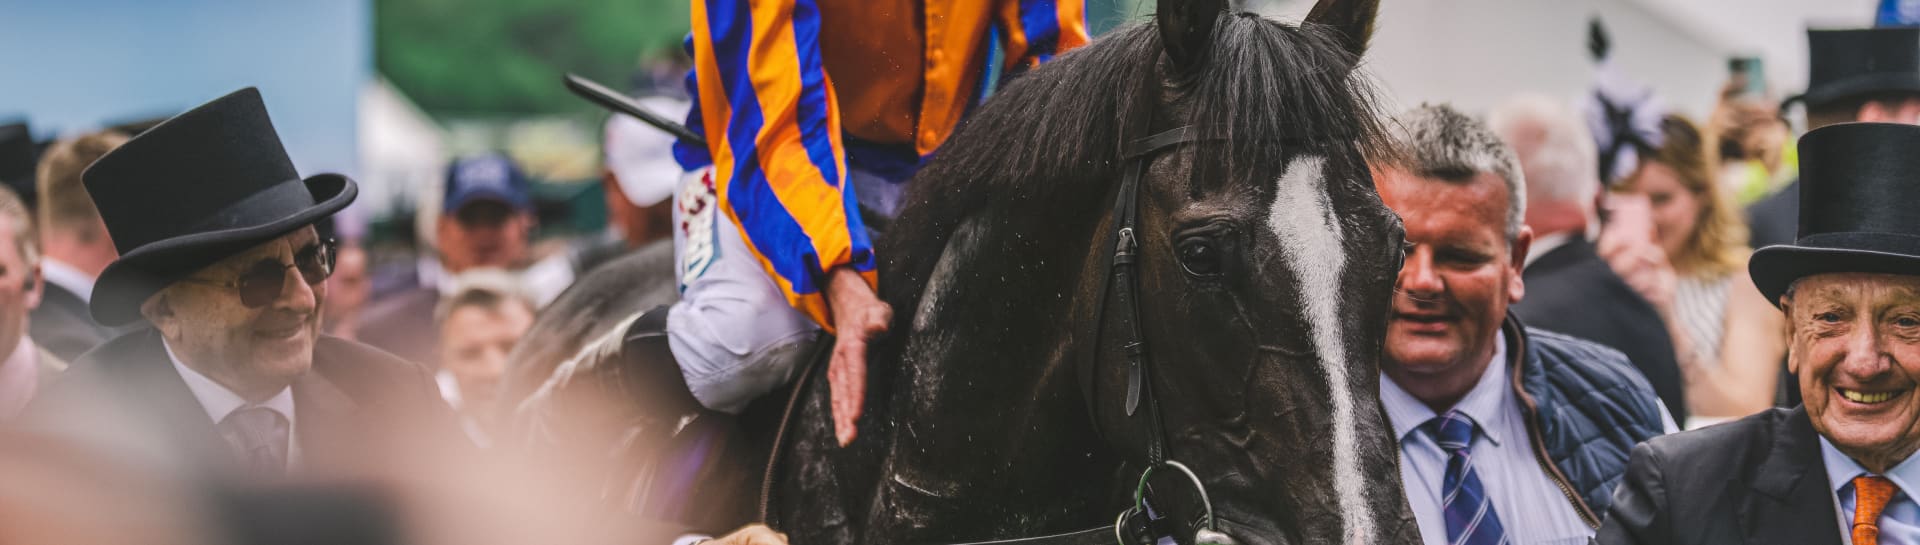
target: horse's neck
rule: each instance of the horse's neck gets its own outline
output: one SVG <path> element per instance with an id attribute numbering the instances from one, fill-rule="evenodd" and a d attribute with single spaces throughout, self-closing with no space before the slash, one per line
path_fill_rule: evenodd
<path id="1" fill-rule="evenodd" d="M 881 530 L 880 534 L 911 541 L 981 537 L 981 528 L 995 528 L 1013 535 L 1078 523 L 1106 497 L 1112 468 L 1086 414 L 1073 364 L 1072 307 L 1079 282 L 1078 257 L 1088 246 L 1069 233 L 1008 232 L 1025 228 L 991 212 L 967 218 L 950 237 L 917 299 L 898 364 L 900 372 L 890 409 L 896 423 L 876 491 L 886 510 L 874 513 L 877 527 L 895 524 L 912 536 Z M 925 528 L 928 520 L 957 522 L 953 528 Z"/>

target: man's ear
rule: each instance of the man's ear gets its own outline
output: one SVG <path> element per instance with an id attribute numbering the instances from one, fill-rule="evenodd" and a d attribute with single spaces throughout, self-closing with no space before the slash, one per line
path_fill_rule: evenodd
<path id="1" fill-rule="evenodd" d="M 44 280 L 39 262 L 27 268 L 23 284 L 23 299 L 24 305 L 29 311 L 37 309 L 42 302 L 44 290 Z"/>
<path id="2" fill-rule="evenodd" d="M 179 322 L 168 295 L 169 290 L 164 289 L 148 298 L 142 305 L 140 310 L 143 317 L 162 333 L 163 337 L 171 339 L 178 338 Z"/>
<path id="3" fill-rule="evenodd" d="M 1797 324 L 1793 319 L 1791 307 L 1792 301 L 1790 295 L 1784 294 L 1778 298 L 1778 306 L 1785 316 L 1783 327 L 1786 341 L 1788 372 L 1797 374 L 1798 358 L 1793 357 L 1793 335 Z"/>
<path id="4" fill-rule="evenodd" d="M 1532 228 L 1522 225 L 1510 245 L 1510 254 L 1511 280 L 1508 287 L 1509 304 L 1518 303 L 1525 297 L 1523 274 L 1526 258 L 1529 252 L 1533 238 Z"/>

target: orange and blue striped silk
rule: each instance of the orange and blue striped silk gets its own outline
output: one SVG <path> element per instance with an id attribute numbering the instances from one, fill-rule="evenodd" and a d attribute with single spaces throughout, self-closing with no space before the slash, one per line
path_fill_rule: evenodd
<path id="1" fill-rule="evenodd" d="M 688 48 L 695 62 L 689 85 L 696 103 L 687 124 L 707 137 L 707 150 L 678 146 L 676 154 L 688 169 L 712 164 L 712 178 L 722 211 L 740 230 L 751 252 L 794 306 L 831 332 L 831 314 L 823 295 L 827 270 L 848 265 L 874 286 L 876 262 L 871 241 L 861 221 L 854 195 L 846 186 L 847 156 L 833 81 L 825 69 L 821 48 L 822 14 L 817 0 L 693 0 Z M 1008 68 L 1028 68 L 1087 41 L 1081 0 L 928 1 L 936 11 L 967 10 L 983 23 L 990 19 L 999 27 Z M 916 128 L 923 138 L 915 148 L 924 156 L 950 133 L 967 104 L 964 100 L 947 104 L 921 104 Z M 979 73 L 957 78 L 950 69 L 938 74 L 901 71 L 902 78 L 921 78 L 924 88 L 941 87 L 954 97 Z M 833 13 L 836 31 L 857 27 L 858 9 Z M 963 52 L 981 59 L 961 65 L 984 67 L 985 47 Z M 914 135 L 901 135 L 903 143 L 915 141 Z"/>
<path id="2" fill-rule="evenodd" d="M 997 14 L 998 22 L 1005 31 L 1004 56 L 1010 74 L 1021 68 L 1030 68 L 1050 60 L 1056 54 L 1084 45 L 1089 39 L 1085 25 L 1084 2 L 1072 0 L 1003 0 Z"/>

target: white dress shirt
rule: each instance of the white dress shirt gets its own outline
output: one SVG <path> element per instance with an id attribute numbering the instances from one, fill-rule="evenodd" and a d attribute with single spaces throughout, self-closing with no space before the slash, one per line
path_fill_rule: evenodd
<path id="1" fill-rule="evenodd" d="M 231 413 L 251 404 L 238 394 L 208 377 L 185 365 L 167 343 L 162 339 L 162 344 L 173 365 L 215 425 L 219 425 Z M 295 467 L 300 457 L 300 448 L 296 433 L 297 425 L 295 406 L 291 388 L 287 387 L 264 402 L 255 405 L 275 411 L 287 420 L 289 443 L 287 450 L 289 467 Z"/>
<path id="2" fill-rule="evenodd" d="M 1883 545 L 1920 545 L 1920 506 L 1908 491 L 1915 490 L 1912 486 L 1920 483 L 1920 456 L 1910 456 L 1882 476 L 1893 482 L 1899 489 L 1884 508 L 1877 523 L 1879 529 L 1878 542 Z M 1820 441 L 1824 466 L 1829 482 L 1829 490 L 1834 493 L 1836 510 L 1843 543 L 1852 544 L 1850 531 L 1856 503 L 1854 487 L 1851 482 L 1854 477 L 1872 474 L 1848 456 L 1841 452 L 1825 438 L 1821 436 Z"/>
<path id="3" fill-rule="evenodd" d="M 1520 407 L 1511 390 L 1506 362 L 1506 343 L 1503 332 L 1496 335 L 1492 360 L 1476 385 L 1453 408 L 1472 418 L 1479 427 L 1469 448 L 1475 470 L 1512 545 L 1584 545 L 1595 533 L 1536 459 Z M 1381 378 L 1382 401 L 1401 449 L 1401 472 L 1407 498 L 1426 545 L 1448 545 L 1441 490 L 1449 455 L 1420 426 L 1439 415 L 1383 374 Z"/>
<path id="4" fill-rule="evenodd" d="M 93 276 L 89 275 L 70 265 L 51 257 L 44 257 L 41 262 L 41 273 L 46 282 L 53 284 L 72 293 L 84 303 L 90 302 L 91 293 L 97 279 Z"/>

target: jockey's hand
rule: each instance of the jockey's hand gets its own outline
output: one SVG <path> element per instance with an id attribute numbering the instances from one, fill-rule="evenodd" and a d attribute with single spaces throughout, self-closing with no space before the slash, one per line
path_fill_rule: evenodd
<path id="1" fill-rule="evenodd" d="M 862 414 L 865 396 L 866 356 L 869 342 L 874 336 L 887 332 L 891 319 L 891 309 L 851 267 L 834 268 L 828 275 L 827 296 L 837 335 L 828 370 L 832 415 L 836 437 L 842 447 L 855 439 L 857 418 Z"/>
<path id="2" fill-rule="evenodd" d="M 775 531 L 764 525 L 758 524 L 752 524 L 720 538 L 697 542 L 701 545 L 788 545 L 788 540 L 785 534 Z"/>

